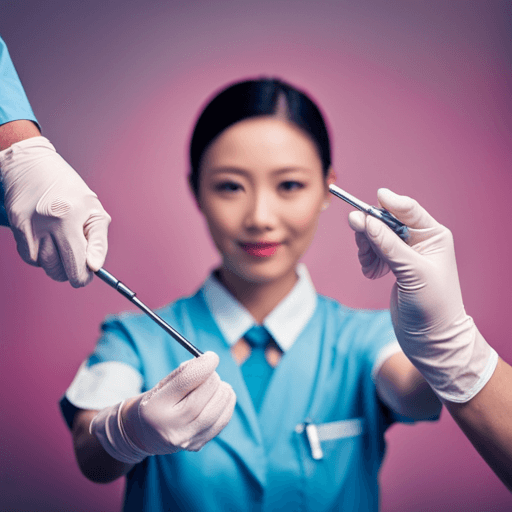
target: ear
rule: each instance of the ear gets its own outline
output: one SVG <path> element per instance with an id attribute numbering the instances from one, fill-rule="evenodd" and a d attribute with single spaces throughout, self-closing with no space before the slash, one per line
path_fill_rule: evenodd
<path id="1" fill-rule="evenodd" d="M 335 183 L 337 177 L 336 173 L 332 167 L 330 167 L 328 171 L 327 177 L 326 181 L 328 186 Z"/>
<path id="2" fill-rule="evenodd" d="M 334 184 L 337 178 L 336 173 L 332 167 L 330 167 L 327 174 L 325 181 L 326 185 L 325 198 L 322 206 L 322 210 L 326 210 L 330 204 L 332 197 L 331 193 L 329 191 L 329 185 Z"/>

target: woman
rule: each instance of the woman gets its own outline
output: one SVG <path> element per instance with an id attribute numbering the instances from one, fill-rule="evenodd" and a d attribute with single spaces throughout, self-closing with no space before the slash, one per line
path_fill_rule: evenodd
<path id="1" fill-rule="evenodd" d="M 106 323 L 98 346 L 67 392 L 62 407 L 72 428 L 77 458 L 84 474 L 95 481 L 110 481 L 127 473 L 126 510 L 378 510 L 378 472 L 384 452 L 384 431 L 395 420 L 411 421 L 437 418 L 441 405 L 428 385 L 398 348 L 388 312 L 352 310 L 316 293 L 305 267 L 298 262 L 312 240 L 321 213 L 329 204 L 328 185 L 334 181 L 327 130 L 318 108 L 305 94 L 278 80 L 263 79 L 233 84 L 214 98 L 200 116 L 192 136 L 190 185 L 223 261 L 197 293 L 163 308 L 159 313 L 202 351 L 213 350 L 219 358 L 210 352 L 171 371 L 188 358 L 184 350 L 139 315 L 123 315 Z M 231 418 L 234 403 L 231 385 L 236 393 L 237 405 Z"/>

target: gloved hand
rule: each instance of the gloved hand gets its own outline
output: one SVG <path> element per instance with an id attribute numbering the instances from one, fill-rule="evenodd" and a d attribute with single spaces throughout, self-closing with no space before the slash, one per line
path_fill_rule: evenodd
<path id="1" fill-rule="evenodd" d="M 491 376 L 496 366 L 498 357 L 479 332 L 470 316 L 465 313 L 459 282 L 452 234 L 448 229 L 437 222 L 413 199 L 395 194 L 387 189 L 379 189 L 378 194 L 379 203 L 409 227 L 410 238 L 406 244 L 379 220 L 358 212 L 350 212 L 349 224 L 356 232 L 356 241 L 359 248 L 358 256 L 365 276 L 371 279 L 379 278 L 391 270 L 397 278 L 392 290 L 390 308 L 396 336 L 404 352 L 421 373 L 440 398 L 454 402 L 466 402 L 482 389 Z"/>
<path id="2" fill-rule="evenodd" d="M 87 186 L 80 176 L 65 161 L 46 138 L 40 136 L 27 139 L 14 144 L 0 153 L 0 174 L 5 192 L 5 207 L 17 244 L 18 251 L 23 260 L 32 265 L 41 266 L 50 277 L 57 281 L 69 281 L 73 287 L 83 286 L 92 280 L 93 272 L 102 267 L 107 251 L 107 231 L 111 218 L 104 210 L 96 195 Z"/>
<path id="3" fill-rule="evenodd" d="M 197 451 L 218 434 L 228 423 L 232 415 L 236 401 L 236 396 L 230 385 L 222 381 L 215 371 L 219 361 L 218 356 L 212 352 L 207 352 L 198 358 L 187 361 L 163 379 L 151 390 L 114 406 L 104 409 L 95 416 L 90 425 L 90 432 L 94 434 L 108 453 L 118 460 L 128 463 L 138 463 L 149 455 L 170 454 L 182 450 Z"/>

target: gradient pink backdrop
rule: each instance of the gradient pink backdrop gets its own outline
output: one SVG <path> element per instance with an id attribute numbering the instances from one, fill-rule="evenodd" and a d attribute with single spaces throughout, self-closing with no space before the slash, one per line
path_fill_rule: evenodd
<path id="1" fill-rule="evenodd" d="M 186 185 L 188 139 L 198 110 L 213 92 L 230 81 L 250 76 L 278 75 L 308 90 L 321 106 L 330 124 L 338 183 L 361 198 L 374 203 L 377 187 L 384 186 L 414 197 L 454 232 L 465 306 L 488 339 L 508 362 L 512 362 L 511 328 L 511 112 L 511 3 L 499 1 L 408 2 L 286 1 L 163 2 L 47 0 L 1 2 L 0 32 L 6 41 L 44 133 L 97 193 L 112 218 L 107 268 L 134 289 L 153 308 L 194 291 L 218 260 Z M 129 304 L 98 280 L 82 291 L 50 281 L 40 269 L 28 267 L 18 257 L 10 231 L 0 228 L 0 383 L 4 390 L 0 399 L 0 511 L 119 511 L 122 482 L 99 487 L 82 477 L 75 463 L 69 436 L 56 403 L 96 341 L 99 323 L 106 314 L 127 309 Z M 486 466 L 445 411 L 439 423 L 392 427 L 387 435 L 389 446 L 381 476 L 383 511 L 511 511 L 512 496 Z M 305 258 L 319 291 L 353 307 L 386 308 L 392 277 L 370 283 L 360 273 L 353 236 L 345 221 L 349 207 L 336 200 L 323 216 L 317 237 Z"/>

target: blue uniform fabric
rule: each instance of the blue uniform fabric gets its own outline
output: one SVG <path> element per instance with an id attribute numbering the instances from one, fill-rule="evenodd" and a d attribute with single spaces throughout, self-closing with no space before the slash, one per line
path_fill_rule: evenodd
<path id="1" fill-rule="evenodd" d="M 23 119 L 30 120 L 38 124 L 13 64 L 6 45 L 0 36 L 0 125 L 13 121 Z M 9 224 L 4 206 L 4 191 L 0 180 L 0 225 L 8 226 Z"/>
<path id="2" fill-rule="evenodd" d="M 31 107 L 18 76 L 11 59 L 6 44 L 0 36 L 0 125 L 4 124 L 11 121 L 23 119 L 31 120 L 37 124 L 37 121 Z"/>
<path id="3" fill-rule="evenodd" d="M 385 449 L 384 433 L 393 420 L 378 398 L 371 373 L 379 353 L 394 337 L 389 311 L 352 310 L 327 297 L 319 296 L 314 314 L 293 345 L 283 356 L 271 377 L 260 410 L 256 412 L 242 375 L 200 291 L 193 296 L 181 299 L 159 311 L 160 315 L 202 351 L 212 350 L 219 355 L 220 361 L 217 371 L 221 378 L 232 385 L 237 396 L 237 404 L 231 421 L 223 431 L 198 452 L 184 451 L 165 456 L 152 456 L 135 466 L 127 476 L 124 511 L 185 511 L 189 512 L 264 511 L 377 511 L 379 506 L 378 475 Z M 141 374 L 144 382 L 143 391 L 151 388 L 190 356 L 187 352 L 144 315 L 123 314 L 107 320 L 102 327 L 103 333 L 87 364 L 91 365 L 111 361 L 119 361 L 131 366 Z M 321 442 L 323 457 L 315 461 L 304 428 L 306 424 L 324 425 L 331 422 L 346 422 L 349 432 L 354 420 L 363 427 L 360 432 Z M 70 425 L 74 408 L 63 398 L 62 409 Z"/>

